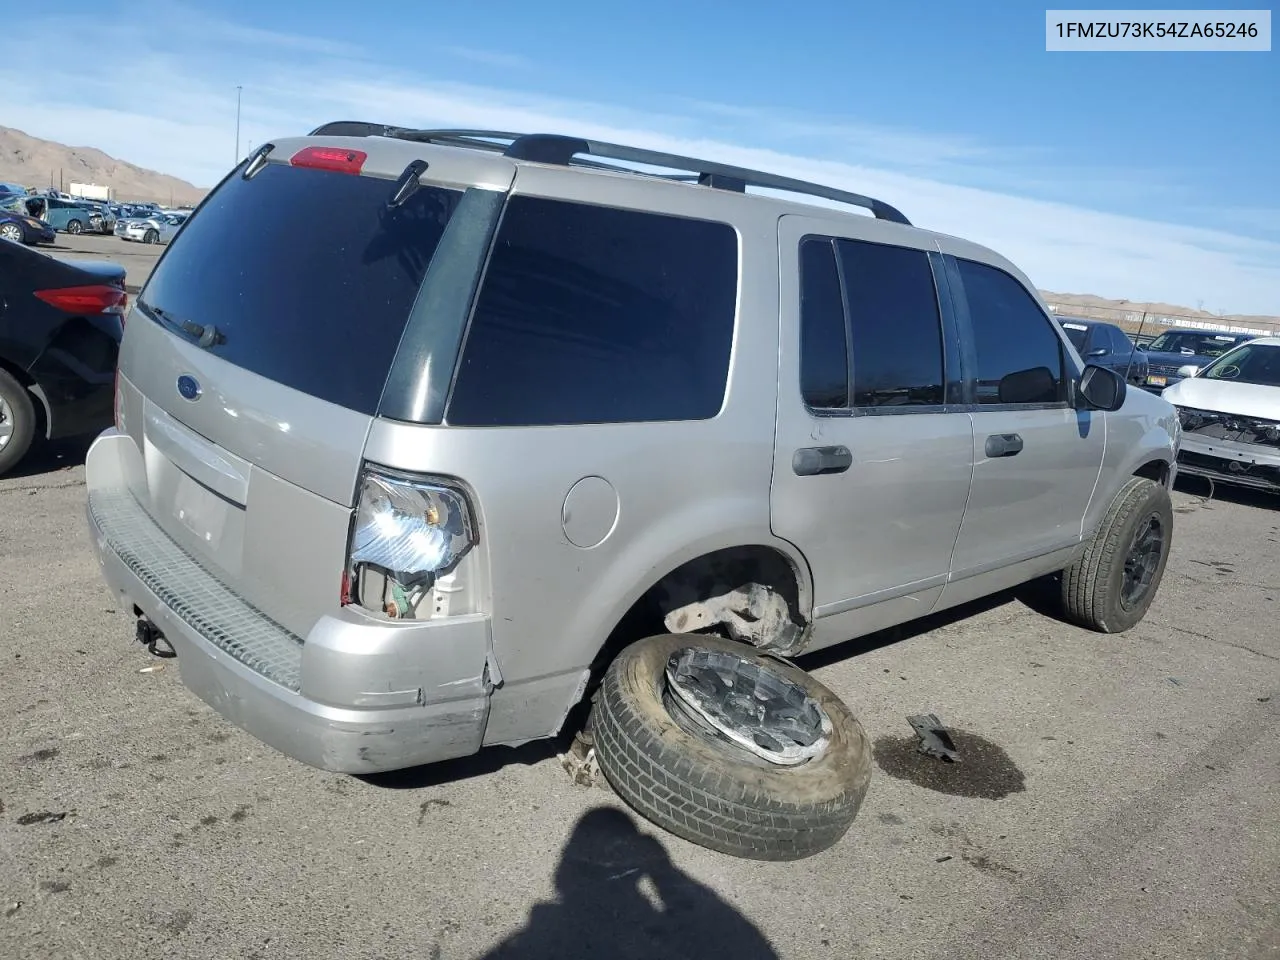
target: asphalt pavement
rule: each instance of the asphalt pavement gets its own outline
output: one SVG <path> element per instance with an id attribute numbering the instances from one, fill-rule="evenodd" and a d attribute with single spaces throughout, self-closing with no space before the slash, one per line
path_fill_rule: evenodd
<path id="1" fill-rule="evenodd" d="M 1196 958 L 1280 958 L 1280 500 L 1188 482 L 1176 493 L 1176 543 L 1162 589 L 1147 620 L 1126 635 L 1092 635 L 1035 612 L 1035 596 L 1002 596 L 915 627 L 852 642 L 803 662 L 857 711 L 876 747 L 869 797 L 852 830 L 836 847 L 806 861 L 768 865 L 732 859 L 675 839 L 629 813 L 605 786 L 576 786 L 556 759 L 557 743 L 485 751 L 473 758 L 371 779 L 328 774 L 286 759 L 226 722 L 182 688 L 175 661 L 152 658 L 133 639 L 132 621 L 103 587 L 84 532 L 83 443 L 57 444 L 0 489 L 0 959 L 291 958 L 311 960 L 632 957 L 756 960 L 760 958 Z M 907 716 L 930 711 L 953 728 L 963 763 L 949 766 L 917 754 Z"/>
<path id="2" fill-rule="evenodd" d="M 165 249 L 165 245 L 122 240 L 112 235 L 90 234 L 71 235 L 58 232 L 54 244 L 42 245 L 36 249 L 61 259 L 74 259 L 107 260 L 113 261 L 126 268 L 126 285 L 130 294 L 136 295 L 149 276 L 156 262 Z"/>

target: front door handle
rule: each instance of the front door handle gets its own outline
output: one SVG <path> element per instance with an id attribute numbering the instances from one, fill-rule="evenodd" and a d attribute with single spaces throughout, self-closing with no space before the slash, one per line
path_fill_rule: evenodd
<path id="1" fill-rule="evenodd" d="M 853 461 L 852 454 L 846 446 L 832 446 L 803 448 L 796 450 L 793 456 L 793 470 L 797 476 L 810 476 L 841 473 L 849 469 Z"/>
<path id="2" fill-rule="evenodd" d="M 985 442 L 985 453 L 988 458 L 1006 457 L 1015 455 L 1023 449 L 1023 439 L 1016 434 L 989 435 Z"/>

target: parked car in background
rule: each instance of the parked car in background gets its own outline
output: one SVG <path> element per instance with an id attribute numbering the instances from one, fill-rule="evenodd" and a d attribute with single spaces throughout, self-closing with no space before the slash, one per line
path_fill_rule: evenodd
<path id="1" fill-rule="evenodd" d="M 1178 371 L 1186 365 L 1202 367 L 1239 344 L 1255 338 L 1255 334 L 1228 333 L 1209 330 L 1175 328 L 1164 331 L 1152 341 L 1145 350 L 1149 367 L 1144 387 L 1152 392 L 1159 393 L 1169 386 L 1173 386 L 1183 378 Z"/>
<path id="2" fill-rule="evenodd" d="M 0 238 L 14 242 L 32 245 L 39 243 L 52 243 L 56 238 L 56 233 L 50 226 L 28 212 L 23 198 L 16 196 L 8 197 L 0 195 Z"/>
<path id="3" fill-rule="evenodd" d="M 1178 461 L 1181 472 L 1280 493 L 1280 337 L 1259 337 L 1236 347 L 1210 362 L 1204 369 L 1187 375 L 1161 395 L 1178 409 L 1183 435 Z"/>
<path id="4" fill-rule="evenodd" d="M 37 441 L 99 432 L 112 422 L 114 373 L 123 330 L 123 315 L 128 299 L 125 289 L 126 270 L 118 264 L 101 261 L 64 261 L 15 243 L 0 243 L 0 476 L 15 467 Z"/>
<path id="5" fill-rule="evenodd" d="M 26 195 L 28 192 L 27 188 L 19 184 L 12 182 L 0 182 L 0 197 L 8 195 Z"/>
<path id="6" fill-rule="evenodd" d="M 137 241 L 149 244 L 159 243 L 166 244 L 171 240 L 186 221 L 188 216 L 175 214 L 162 214 L 141 218 L 133 218 L 117 221 L 114 232 L 116 236 L 126 240 Z"/>
<path id="7" fill-rule="evenodd" d="M 43 220 L 57 231 L 76 235 L 84 233 L 89 227 L 91 212 L 81 202 L 73 199 L 64 199 L 52 194 L 40 198 L 44 203 Z"/>
<path id="8" fill-rule="evenodd" d="M 1063 316 L 1055 316 L 1059 323 L 1077 351 L 1085 362 L 1107 367 L 1125 376 L 1128 382 L 1138 385 L 1145 384 L 1148 372 L 1148 361 L 1145 353 L 1137 348 L 1132 340 L 1116 325 L 1092 319 Z"/>

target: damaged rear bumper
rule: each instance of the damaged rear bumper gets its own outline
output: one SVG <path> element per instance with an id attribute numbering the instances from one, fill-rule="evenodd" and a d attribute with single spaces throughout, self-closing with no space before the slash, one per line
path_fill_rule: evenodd
<path id="1" fill-rule="evenodd" d="M 170 540 L 134 497 L 119 465 L 137 451 L 130 438 L 109 429 L 93 443 L 85 470 L 89 489 L 87 512 L 92 543 L 106 581 L 128 610 L 131 604 L 151 620 L 175 649 L 183 684 L 228 720 L 282 753 L 315 767 L 342 773 L 370 773 L 400 769 L 475 753 L 482 745 L 493 685 L 489 620 L 483 616 L 455 617 L 440 621 L 385 624 L 350 608 L 337 608 L 320 618 L 304 639 L 295 636 L 252 607 Z"/>

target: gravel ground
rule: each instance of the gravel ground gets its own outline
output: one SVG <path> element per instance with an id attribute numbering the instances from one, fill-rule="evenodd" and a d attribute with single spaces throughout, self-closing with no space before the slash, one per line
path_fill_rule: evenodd
<path id="1" fill-rule="evenodd" d="M 854 642 L 804 663 L 855 708 L 877 748 L 869 798 L 851 832 L 834 849 L 796 864 L 763 864 L 729 859 L 673 838 L 628 814 L 607 788 L 575 786 L 555 758 L 559 743 L 489 751 L 465 760 L 367 780 L 325 773 L 285 759 L 222 720 L 182 688 L 175 661 L 149 658 L 101 583 L 84 532 L 83 444 L 61 444 L 0 487 L 0 958 L 343 958 L 783 958 L 1280 958 L 1280 628 L 1280 500 L 1187 483 L 1176 495 L 1177 541 L 1161 593 L 1147 620 L 1125 636 L 1091 635 L 1035 613 L 1025 600 L 1001 597 L 911 629 Z M 916 754 L 907 715 L 933 711 L 954 728 L 965 763 L 947 767 Z"/>

